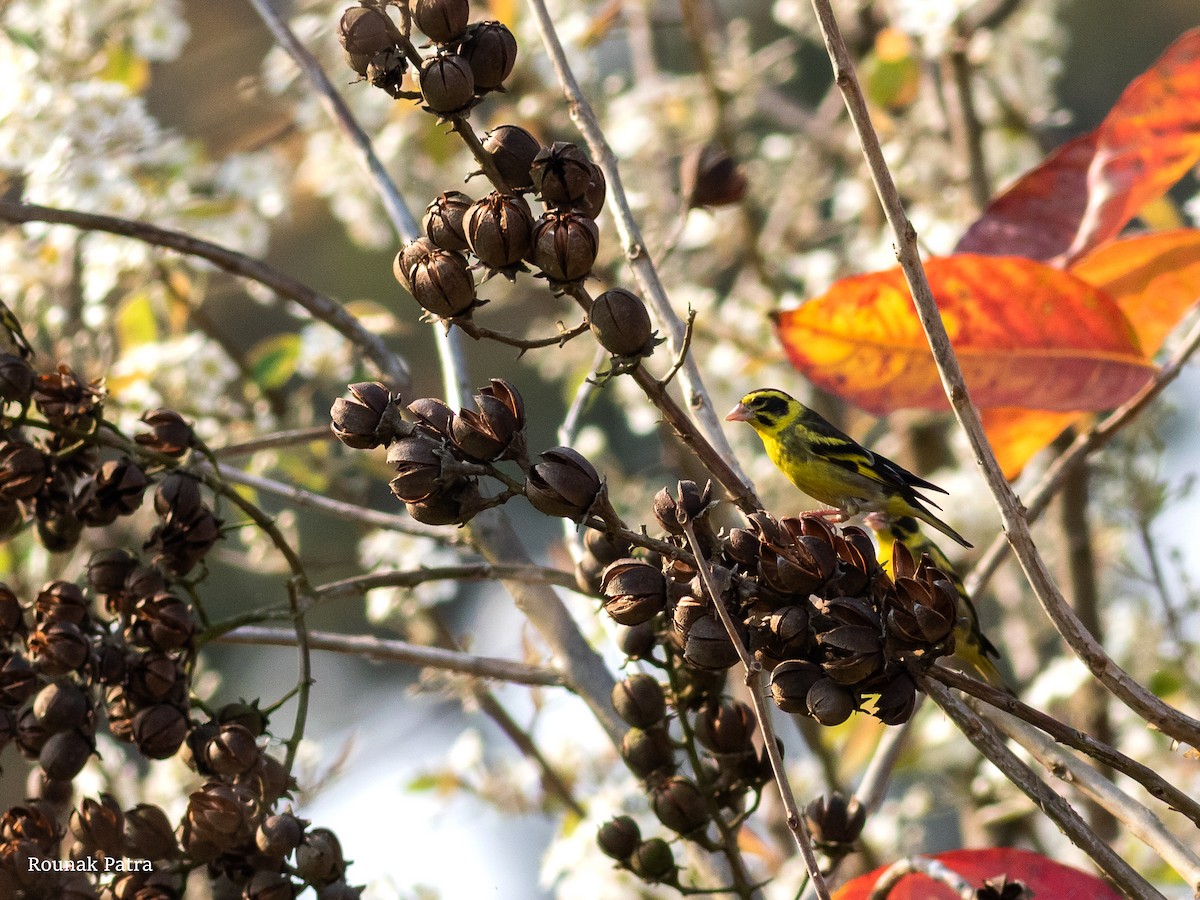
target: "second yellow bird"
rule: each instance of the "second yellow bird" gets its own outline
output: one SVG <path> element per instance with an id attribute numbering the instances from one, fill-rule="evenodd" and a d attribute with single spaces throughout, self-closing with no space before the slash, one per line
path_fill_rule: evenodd
<path id="1" fill-rule="evenodd" d="M 863 447 L 817 413 L 782 391 L 771 389 L 760 389 L 747 394 L 727 416 L 728 421 L 747 421 L 758 433 L 771 460 L 801 491 L 850 515 L 862 512 L 879 512 L 893 518 L 912 516 L 922 520 L 965 547 L 973 546 L 949 525 L 935 516 L 925 505 L 938 506 L 918 490 L 947 492 L 888 459 Z"/>

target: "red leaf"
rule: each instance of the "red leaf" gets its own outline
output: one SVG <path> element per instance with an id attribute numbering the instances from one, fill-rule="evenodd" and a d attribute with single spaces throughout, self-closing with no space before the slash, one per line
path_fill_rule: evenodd
<path id="1" fill-rule="evenodd" d="M 964 877 L 976 888 L 982 887 L 984 879 L 1003 876 L 1024 882 L 1036 897 L 1057 900 L 1120 900 L 1121 895 L 1099 878 L 1028 851 L 1015 849 L 993 848 L 988 849 L 948 851 L 932 857 Z M 946 886 L 923 875 L 914 874 L 904 877 L 889 894 L 889 900 L 957 900 L 957 894 Z M 885 866 L 845 884 L 833 895 L 835 900 L 866 900 Z"/>
<path id="2" fill-rule="evenodd" d="M 1193 29 L 1176 40 L 1149 70 L 1132 82 L 1097 129 L 1066 144 L 998 197 L 961 239 L 955 251 L 1024 256 L 1064 266 L 1117 235 L 1145 203 L 1161 196 L 1200 159 L 1200 29 Z"/>
<path id="3" fill-rule="evenodd" d="M 1124 401 L 1151 378 L 1155 368 L 1145 360 L 1127 320 L 1112 299 L 1074 276 L 1026 259 L 963 254 L 929 261 L 925 270 L 975 404 L 982 406 L 1030 406 L 1061 411 L 1108 409 Z M 778 332 L 792 363 L 815 384 L 879 415 L 903 407 L 947 409 L 948 404 L 900 268 L 840 280 L 823 296 L 776 316 Z"/>

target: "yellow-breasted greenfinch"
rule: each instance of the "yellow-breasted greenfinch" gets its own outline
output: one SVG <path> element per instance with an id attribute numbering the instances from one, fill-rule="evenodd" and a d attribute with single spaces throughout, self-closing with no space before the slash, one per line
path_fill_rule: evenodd
<path id="1" fill-rule="evenodd" d="M 852 516 L 860 512 L 881 512 L 892 518 L 911 516 L 922 520 L 965 547 L 973 546 L 945 522 L 936 517 L 925 505 L 938 506 L 917 490 L 947 492 L 888 459 L 865 448 L 817 413 L 782 391 L 771 389 L 759 389 L 746 394 L 738 405 L 725 417 L 727 421 L 747 421 L 758 433 L 771 460 L 801 491 Z"/>

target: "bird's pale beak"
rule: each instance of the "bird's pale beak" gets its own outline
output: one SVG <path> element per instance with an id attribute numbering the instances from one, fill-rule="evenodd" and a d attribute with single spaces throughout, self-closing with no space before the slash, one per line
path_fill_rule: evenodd
<path id="1" fill-rule="evenodd" d="M 750 409 L 742 403 L 738 403 L 725 417 L 725 421 L 749 421 L 753 415 Z"/>

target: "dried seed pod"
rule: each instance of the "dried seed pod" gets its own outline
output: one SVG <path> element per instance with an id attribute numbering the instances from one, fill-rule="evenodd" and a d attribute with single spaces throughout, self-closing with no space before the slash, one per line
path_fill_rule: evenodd
<path id="1" fill-rule="evenodd" d="M 422 500 L 406 502 L 406 509 L 414 519 L 425 524 L 434 525 L 465 524 L 481 509 L 482 498 L 474 481 L 466 478 L 461 478 L 440 489 Z"/>
<path id="2" fill-rule="evenodd" d="M 126 842 L 129 854 L 152 860 L 172 859 L 177 855 L 178 849 L 173 826 L 161 808 L 150 804 L 139 804 L 125 812 L 125 828 Z"/>
<path id="3" fill-rule="evenodd" d="M 201 507 L 199 511 L 186 519 L 172 514 L 165 517 L 161 524 L 153 528 L 144 549 L 152 551 L 154 561 L 167 573 L 176 577 L 183 577 L 203 559 L 222 535 L 221 528 L 222 521 L 206 507 Z"/>
<path id="4" fill-rule="evenodd" d="M 140 420 L 150 427 L 150 431 L 137 434 L 133 437 L 137 443 L 147 448 L 171 457 L 181 457 L 195 442 L 195 436 L 191 425 L 176 411 L 164 408 L 159 408 L 145 413 Z"/>
<path id="5" fill-rule="evenodd" d="M 111 524 L 117 517 L 131 514 L 140 507 L 149 479 L 139 465 L 128 457 L 104 462 L 94 474 L 81 480 L 75 489 L 75 511 L 81 521 L 88 525 L 99 526 Z"/>
<path id="6" fill-rule="evenodd" d="M 886 617 L 887 634 L 906 650 L 919 649 L 927 653 L 950 637 L 957 617 L 958 598 L 952 584 L 947 580 L 933 582 L 900 577 L 895 583 L 895 595 Z"/>
<path id="7" fill-rule="evenodd" d="M 593 466 L 578 452 L 568 447 L 555 447 L 540 454 L 541 461 L 529 470 L 525 488 L 527 498 L 534 507 L 547 515 L 566 517 L 578 522 L 587 516 L 603 493 L 603 483 Z"/>
<path id="8" fill-rule="evenodd" d="M 325 828 L 316 828 L 307 833 L 296 851 L 296 874 L 312 884 L 323 885 L 342 878 L 345 872 L 346 864 L 339 841 L 333 832 Z"/>
<path id="9" fill-rule="evenodd" d="M 164 476 L 155 488 L 154 503 L 155 512 L 162 517 L 170 515 L 182 519 L 189 519 L 200 513 L 203 507 L 203 500 L 198 479 L 185 472 L 173 471 Z"/>
<path id="10" fill-rule="evenodd" d="M 221 776 L 236 776 L 246 773 L 258 762 L 260 751 L 254 736 L 248 729 L 239 724 L 232 723 L 219 726 L 217 731 L 204 746 L 204 760 L 209 771 Z"/>
<path id="11" fill-rule="evenodd" d="M 662 838 L 653 838 L 640 844 L 628 860 L 631 871 L 641 879 L 649 883 L 662 883 L 671 882 L 675 879 L 677 870 L 670 845 Z"/>
<path id="12" fill-rule="evenodd" d="M 618 816 L 604 823 L 599 829 L 597 835 L 597 842 L 601 850 L 609 857 L 621 861 L 629 859 L 642 841 L 639 826 L 630 816 Z"/>
<path id="13" fill-rule="evenodd" d="M 773 700 L 783 712 L 808 714 L 807 696 L 811 686 L 824 677 L 819 666 L 806 660 L 788 660 L 778 664 L 771 673 L 770 687 Z"/>
<path id="14" fill-rule="evenodd" d="M 593 165 L 582 149 L 573 143 L 557 142 L 550 146 L 542 149 L 534 160 L 531 169 L 534 189 L 548 206 L 569 206 L 583 199 L 593 179 Z"/>
<path id="15" fill-rule="evenodd" d="M 463 219 L 467 210 L 474 201 L 467 195 L 459 191 L 442 192 L 428 206 L 422 223 L 427 237 L 440 248 L 451 251 L 465 251 L 468 247 L 463 227 Z"/>
<path id="16" fill-rule="evenodd" d="M 50 734 L 75 729 L 83 729 L 90 723 L 92 716 L 91 700 L 87 693 L 78 685 L 70 681 L 55 681 L 42 688 L 35 697 L 32 709 L 34 714 Z"/>
<path id="17" fill-rule="evenodd" d="M 463 409 L 451 419 L 450 436 L 453 446 L 469 459 L 484 462 L 502 458 L 513 458 L 524 455 L 523 420 L 518 418 L 517 411 L 486 388 L 474 397 L 478 411 Z M 519 411 L 523 414 L 523 406 Z"/>
<path id="18" fill-rule="evenodd" d="M 70 815 L 69 830 L 76 840 L 89 852 L 98 851 L 109 856 L 120 856 L 124 848 L 124 838 L 125 816 L 115 798 L 111 794 L 101 793 L 99 800 L 86 797 Z"/>
<path id="19" fill-rule="evenodd" d="M 598 228 L 592 219 L 569 210 L 564 212 L 549 211 L 538 220 L 532 232 L 532 245 L 528 258 L 550 281 L 552 285 L 565 284 L 580 281 L 590 274 L 599 249 L 599 235 Z"/>
<path id="20" fill-rule="evenodd" d="M 440 43 L 449 43 L 462 36 L 467 27 L 470 11 L 468 0 L 417 0 L 413 13 L 414 19 L 419 29 L 433 41 Z"/>
<path id="21" fill-rule="evenodd" d="M 90 644 L 77 625 L 68 621 L 48 623 L 36 629 L 28 638 L 28 647 L 35 666 L 43 674 L 52 678 L 80 670 L 89 661 L 91 648 Z"/>
<path id="22" fill-rule="evenodd" d="M 901 672 L 882 688 L 873 714 L 886 725 L 898 725 L 904 723 L 911 717 L 915 709 L 917 692 L 915 682 L 907 672 Z"/>
<path id="23" fill-rule="evenodd" d="M 221 725 L 238 724 L 245 728 L 255 737 L 261 736 L 267 731 L 268 719 L 267 714 L 259 708 L 259 700 L 255 698 L 252 702 L 240 701 L 227 704 L 217 709 L 213 719 Z"/>
<path id="24" fill-rule="evenodd" d="M 706 614 L 695 620 L 687 633 L 684 649 L 684 659 L 695 667 L 712 671 L 728 669 L 739 661 L 739 655 L 723 623 L 714 616 Z"/>
<path id="25" fill-rule="evenodd" d="M 684 637 L 688 634 L 692 627 L 698 619 L 709 614 L 709 604 L 706 600 L 690 595 L 686 595 L 677 599 L 672 615 L 672 623 L 677 633 Z"/>
<path id="26" fill-rule="evenodd" d="M 178 649 L 190 645 L 196 626 L 190 605 L 178 596 L 165 591 L 138 602 L 135 606 L 133 620 L 128 631 L 129 640 L 133 643 L 166 651 Z"/>
<path id="27" fill-rule="evenodd" d="M 620 628 L 619 646 L 622 652 L 630 659 L 646 659 L 652 657 L 657 638 L 654 626 L 650 621 L 637 625 Z"/>
<path id="28" fill-rule="evenodd" d="M 461 114 L 469 108 L 474 97 L 475 86 L 470 67 L 466 61 L 456 54 L 442 54 L 427 58 L 421 66 L 419 76 L 420 87 L 425 106 L 429 111 L 446 116 Z"/>
<path id="29" fill-rule="evenodd" d="M 597 164 L 591 164 L 589 185 L 582 197 L 569 204 L 572 209 L 581 214 L 594 219 L 602 212 L 606 196 L 606 180 L 602 170 Z"/>
<path id="30" fill-rule="evenodd" d="M 497 169 L 510 189 L 516 191 L 524 191 L 532 188 L 531 167 L 542 148 L 540 141 L 530 132 L 524 128 L 516 125 L 502 124 L 486 134 L 482 143 L 484 149 L 490 154 Z"/>
<path id="31" fill-rule="evenodd" d="M 641 778 L 648 778 L 656 773 L 673 772 L 676 768 L 673 745 L 667 731 L 659 726 L 650 729 L 631 728 L 623 735 L 620 751 L 622 758 L 632 773 Z"/>
<path id="32" fill-rule="evenodd" d="M 600 344 L 611 353 L 618 356 L 632 357 L 646 354 L 653 347 L 653 332 L 649 315 L 642 300 L 631 292 L 620 288 L 616 288 L 605 292 L 593 301 L 589 314 L 589 327 Z"/>
<path id="33" fill-rule="evenodd" d="M 348 385 L 353 399 L 337 398 L 330 409 L 332 433 L 345 445 L 354 449 L 369 449 L 389 443 L 397 437 L 402 427 L 402 420 L 399 414 L 400 396 L 392 394 L 381 382 L 362 382 Z"/>
<path id="34" fill-rule="evenodd" d="M 339 42 L 348 55 L 363 55 L 370 57 L 395 44 L 397 36 L 395 27 L 384 11 L 378 8 L 358 6 L 346 9 L 339 22 L 338 31 Z"/>
<path id="35" fill-rule="evenodd" d="M 174 755 L 182 744 L 187 732 L 187 720 L 183 713 L 173 704 L 158 704 L 143 708 L 134 715 L 132 721 L 132 732 L 133 740 L 142 754 L 151 759 L 165 759 Z"/>
<path id="36" fill-rule="evenodd" d="M 7 584 L 0 583 L 0 644 L 5 643 L 12 638 L 25 633 L 24 610 L 18 598 Z M 0 706 L 5 705 L 0 701 Z"/>
<path id="37" fill-rule="evenodd" d="M 442 474 L 443 463 L 438 453 L 438 444 L 423 434 L 415 433 L 408 437 L 399 439 L 391 444 L 388 451 L 387 462 L 395 467 L 397 474 L 389 484 L 395 497 L 405 502 L 420 502 L 445 486 Z"/>
<path id="38" fill-rule="evenodd" d="M 728 205 L 740 202 L 745 196 L 747 189 L 746 176 L 740 165 L 722 149 L 713 143 L 692 149 L 682 161 L 680 171 L 681 193 L 689 208 Z"/>
<path id="39" fill-rule="evenodd" d="M 828 678 L 822 678 L 811 686 L 806 697 L 807 713 L 825 726 L 836 726 L 847 720 L 856 707 L 852 691 Z"/>
<path id="40" fill-rule="evenodd" d="M 84 425 L 83 420 L 92 418 L 100 413 L 105 392 L 102 379 L 86 382 L 68 366 L 60 364 L 55 373 L 44 373 L 36 376 L 33 395 L 34 403 L 52 425 Z"/>
<path id="41" fill-rule="evenodd" d="M 482 21 L 470 25 L 458 49 L 459 54 L 468 61 L 475 79 L 476 89 L 490 90 L 500 88 L 514 68 L 518 50 L 517 41 L 509 29 L 499 21 Z"/>
<path id="42" fill-rule="evenodd" d="M 648 621 L 665 609 L 667 604 L 666 583 L 661 571 L 656 567 L 636 559 L 627 558 L 615 561 L 605 569 L 601 579 L 601 591 L 605 596 L 605 611 L 621 625 L 637 625 Z"/>
<path id="43" fill-rule="evenodd" d="M 88 760 L 95 752 L 94 739 L 78 730 L 69 730 L 50 735 L 42 746 L 38 756 L 38 761 L 47 778 L 68 781 L 77 776 Z"/>
<path id="44" fill-rule="evenodd" d="M 40 625 L 52 622 L 67 622 L 83 627 L 89 618 L 89 604 L 81 588 L 70 582 L 58 580 L 49 582 L 40 590 L 34 603 L 35 621 Z"/>
<path id="45" fill-rule="evenodd" d="M 716 754 L 736 755 L 754 751 L 753 740 L 757 727 L 753 711 L 744 703 L 723 697 L 720 702 L 707 704 L 697 716 L 694 728 L 697 741 Z"/>
<path id="46" fill-rule="evenodd" d="M 694 782 L 681 776 L 671 776 L 653 790 L 651 797 L 651 805 L 656 816 L 663 825 L 684 836 L 702 831 L 710 820 L 708 805 L 703 794 Z"/>
<path id="47" fill-rule="evenodd" d="M 845 852 L 845 845 L 853 844 L 860 836 L 866 821 L 866 809 L 855 796 L 848 798 L 836 791 L 818 797 L 809 803 L 804 810 L 806 823 L 816 845 L 824 851 Z"/>
<path id="48" fill-rule="evenodd" d="M 46 484 L 50 472 L 47 458 L 40 450 L 25 441 L 8 438 L 0 442 L 0 497 L 13 501 L 30 499 Z"/>
<path id="49" fill-rule="evenodd" d="M 422 307 L 437 316 L 448 319 L 467 313 L 475 304 L 475 287 L 467 261 L 460 253 L 441 249 L 428 238 L 419 238 L 407 244 L 398 254 L 393 265 L 393 272 L 398 281 L 407 288 Z"/>
<path id="50" fill-rule="evenodd" d="M 247 792 L 232 785 L 210 780 L 202 788 L 190 794 L 182 828 L 185 845 L 207 844 L 219 850 L 232 847 L 251 837 L 257 818 L 254 798 Z"/>
<path id="51" fill-rule="evenodd" d="M 665 695 L 661 686 L 653 676 L 646 673 L 636 673 L 615 683 L 611 696 L 613 706 L 619 716 L 629 725 L 640 728 L 648 728 L 663 721 L 666 713 Z"/>
<path id="52" fill-rule="evenodd" d="M 420 398 L 409 405 L 408 409 L 426 428 L 428 432 L 437 437 L 448 438 L 453 412 L 444 402 L 434 398 Z"/>
<path id="53" fill-rule="evenodd" d="M 8 353 L 0 353 L 0 403 L 17 403 L 22 409 L 29 405 L 35 377 L 33 369 L 26 360 L 19 356 Z"/>
<path id="54" fill-rule="evenodd" d="M 282 859 L 287 856 L 300 845 L 309 822 L 294 815 L 289 811 L 283 813 L 266 816 L 258 828 L 255 838 L 256 845 L 260 852 L 273 858 Z"/>
<path id="55" fill-rule="evenodd" d="M 528 203 L 519 195 L 503 193 L 496 191 L 477 201 L 468 211 L 464 219 L 464 228 L 471 250 L 484 266 L 511 275 L 522 268 L 521 263 L 531 248 L 534 222 Z"/>

